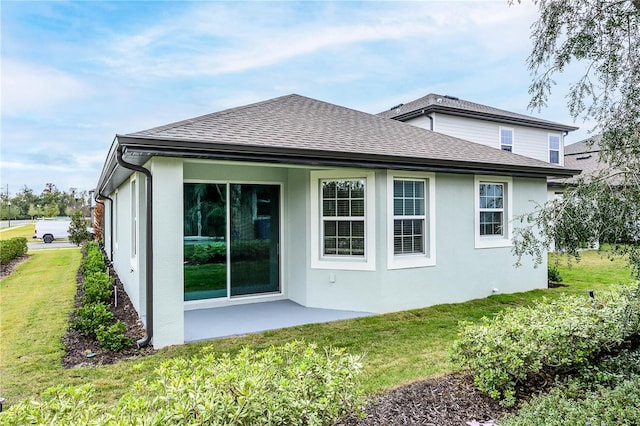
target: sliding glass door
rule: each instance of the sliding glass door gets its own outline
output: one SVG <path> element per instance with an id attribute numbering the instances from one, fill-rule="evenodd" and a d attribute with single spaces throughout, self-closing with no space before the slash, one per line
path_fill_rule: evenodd
<path id="1" fill-rule="evenodd" d="M 280 185 L 242 184 L 228 183 L 224 184 L 184 183 L 184 300 L 198 300 L 280 292 L 279 270 L 280 216 Z"/>

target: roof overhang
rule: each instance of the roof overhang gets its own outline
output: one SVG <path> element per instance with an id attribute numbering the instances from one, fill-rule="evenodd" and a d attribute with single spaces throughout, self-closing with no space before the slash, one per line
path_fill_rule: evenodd
<path id="1" fill-rule="evenodd" d="M 98 183 L 97 191 L 103 195 L 109 195 L 131 175 L 132 171 L 117 165 L 116 152 L 120 146 L 127 162 L 142 166 L 154 156 L 253 162 L 286 165 L 300 165 L 312 167 L 342 167 L 422 171 L 468 174 L 487 174 L 520 177 L 570 177 L 580 173 L 580 170 L 574 170 L 561 167 L 543 167 L 523 166 L 467 161 L 459 161 L 384 155 L 303 149 L 282 148 L 206 142 L 202 141 L 171 139 L 159 139 L 137 136 L 117 135 L 111 147 Z"/>
<path id="2" fill-rule="evenodd" d="M 565 125 L 558 123 L 515 117 L 508 116 L 456 108 L 442 105 L 429 105 L 422 108 L 418 109 L 401 114 L 391 118 L 400 121 L 406 121 L 424 115 L 428 115 L 434 113 L 445 113 L 450 115 L 468 118 L 480 119 L 488 121 L 539 128 L 549 130 L 568 132 L 577 130 L 579 127 Z"/>

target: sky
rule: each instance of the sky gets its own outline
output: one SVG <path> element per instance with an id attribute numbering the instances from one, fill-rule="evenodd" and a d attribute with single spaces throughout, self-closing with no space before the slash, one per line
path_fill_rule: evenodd
<path id="1" fill-rule="evenodd" d="M 565 98 L 568 83 L 579 76 L 579 67 L 559 78 L 548 107 L 540 112 L 528 110 L 530 74 L 525 61 L 531 49 L 530 26 L 538 18 L 537 10 L 528 0 L 510 7 L 505 1 L 328 2 L 254 2 L 48 1 L 4 1 L 0 2 L 1 26 L 1 163 L 0 190 L 13 196 L 26 186 L 39 194 L 49 182 L 62 191 L 94 189 L 115 134 L 126 134 L 192 117 L 294 93 L 374 114 L 433 92 L 580 127 L 565 138 L 568 144 L 587 138 L 591 124 L 570 118 Z"/>

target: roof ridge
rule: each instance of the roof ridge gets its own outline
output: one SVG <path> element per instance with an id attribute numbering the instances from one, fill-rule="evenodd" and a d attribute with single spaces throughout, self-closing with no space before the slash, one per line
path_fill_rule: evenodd
<path id="1" fill-rule="evenodd" d="M 256 102 L 250 104 L 229 108 L 214 112 L 205 114 L 171 123 L 142 130 L 126 134 L 128 136 L 143 134 L 174 129 L 184 125 L 196 123 L 215 116 L 222 116 L 240 111 L 275 102 L 288 97 L 302 96 L 292 93 L 291 94 L 285 95 L 270 99 Z"/>

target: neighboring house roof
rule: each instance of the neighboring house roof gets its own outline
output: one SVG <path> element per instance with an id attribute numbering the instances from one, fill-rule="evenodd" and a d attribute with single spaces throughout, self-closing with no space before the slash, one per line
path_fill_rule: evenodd
<path id="1" fill-rule="evenodd" d="M 116 150 L 120 147 L 127 161 L 141 165 L 154 155 L 315 165 L 441 171 L 468 173 L 487 173 L 520 176 L 572 176 L 577 171 L 424 129 L 397 121 L 298 95 L 294 94 L 226 110 L 126 135 L 117 135 L 109 153 L 98 184 L 98 190 L 107 195 L 132 173 L 117 165 Z"/>
<path id="2" fill-rule="evenodd" d="M 407 103 L 398 105 L 377 114 L 382 117 L 403 121 L 422 115 L 427 115 L 434 112 L 498 122 L 561 131 L 576 131 L 578 127 L 566 125 L 504 110 L 460 99 L 456 97 L 431 93 L 425 96 Z"/>
<path id="3" fill-rule="evenodd" d="M 600 160 L 600 149 L 599 145 L 600 137 L 596 136 L 565 146 L 564 149 L 564 162 L 566 168 L 581 170 L 580 174 L 576 176 L 565 178 L 552 178 L 548 179 L 550 186 L 562 186 L 575 184 L 579 178 L 593 175 L 602 170 L 608 168 L 608 164 Z"/>

